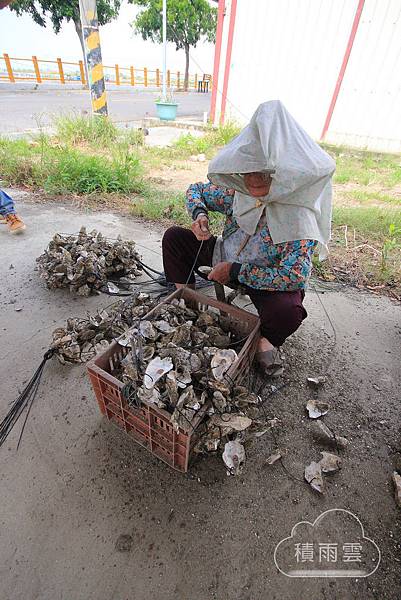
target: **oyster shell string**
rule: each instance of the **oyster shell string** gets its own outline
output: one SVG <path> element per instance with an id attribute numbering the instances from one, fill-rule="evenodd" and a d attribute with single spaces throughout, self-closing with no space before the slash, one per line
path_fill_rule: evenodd
<path id="1" fill-rule="evenodd" d="M 42 361 L 32 377 L 24 389 L 13 403 L 9 411 L 0 424 L 0 446 L 1 448 L 23 414 L 25 409 L 27 410 L 17 445 L 17 451 L 18 449 L 24 432 L 25 426 L 38 390 L 41 379 L 46 363 L 51 359 L 55 352 L 53 349 L 49 349 L 44 355 Z"/>

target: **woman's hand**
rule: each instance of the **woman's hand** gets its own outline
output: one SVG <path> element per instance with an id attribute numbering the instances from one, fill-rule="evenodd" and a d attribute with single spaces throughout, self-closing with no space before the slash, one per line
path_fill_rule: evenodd
<path id="1" fill-rule="evenodd" d="M 224 285 L 230 283 L 230 272 L 232 263 L 228 262 L 219 262 L 213 269 L 208 276 L 208 279 L 219 283 Z"/>
<path id="2" fill-rule="evenodd" d="M 209 230 L 209 222 L 208 217 L 204 214 L 200 214 L 195 221 L 191 224 L 191 229 L 195 236 L 198 241 L 205 241 L 211 238 L 211 234 Z"/>

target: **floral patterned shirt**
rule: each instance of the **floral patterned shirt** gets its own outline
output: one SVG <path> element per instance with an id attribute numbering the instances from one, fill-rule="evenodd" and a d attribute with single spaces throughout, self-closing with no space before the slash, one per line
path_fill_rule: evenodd
<path id="1" fill-rule="evenodd" d="M 255 289 L 275 291 L 294 291 L 305 288 L 312 268 L 312 256 L 317 242 L 313 240 L 299 240 L 274 244 L 271 237 L 267 222 L 257 230 L 257 246 L 259 250 L 258 254 L 264 258 L 264 266 L 250 262 L 242 262 L 238 272 L 238 279 L 239 283 Z M 193 218 L 199 212 L 215 211 L 226 215 L 226 220 L 222 236 L 224 240 L 240 229 L 233 215 L 233 203 L 235 191 L 219 187 L 209 183 L 195 183 L 188 188 L 186 196 L 186 206 L 189 214 Z"/>

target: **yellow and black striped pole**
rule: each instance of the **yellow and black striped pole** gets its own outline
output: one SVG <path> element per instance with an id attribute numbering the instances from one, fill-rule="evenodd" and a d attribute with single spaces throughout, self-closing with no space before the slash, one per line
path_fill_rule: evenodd
<path id="1" fill-rule="evenodd" d="M 87 70 L 89 79 L 89 84 L 91 96 L 93 114 L 106 116 L 108 115 L 107 100 L 102 60 L 96 5 L 96 0 L 79 0 L 83 36 L 85 45 Z"/>

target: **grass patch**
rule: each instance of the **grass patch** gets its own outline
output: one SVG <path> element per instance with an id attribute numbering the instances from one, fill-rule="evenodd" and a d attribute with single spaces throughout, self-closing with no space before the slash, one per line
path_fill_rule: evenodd
<path id="1" fill-rule="evenodd" d="M 108 146 L 117 140 L 119 133 L 118 129 L 109 118 L 101 116 L 94 117 L 90 117 L 70 115 L 71 116 L 62 116 L 55 118 L 54 123 L 56 130 L 56 137 L 61 143 L 69 145 L 78 145 L 82 143 L 96 144 L 97 145 Z"/>
<path id="2" fill-rule="evenodd" d="M 0 139 L 0 176 L 6 185 L 24 186 L 30 188 L 40 186 L 43 182 L 43 171 L 41 163 L 41 153 L 33 149 L 32 145 L 23 139 L 10 141 L 5 139 Z"/>
<path id="3" fill-rule="evenodd" d="M 334 240 L 333 247 L 335 257 L 338 253 L 342 260 L 353 259 L 355 264 L 356 257 L 354 248 L 360 249 L 362 253 L 358 253 L 358 265 L 366 280 L 366 285 L 373 285 L 377 282 L 394 285 L 400 289 L 401 279 L 400 267 L 401 261 L 401 209 L 393 208 L 384 209 L 379 207 L 335 207 L 333 212 Z M 338 227 L 348 225 L 348 248 L 346 247 L 345 232 L 340 233 Z M 351 229 L 355 231 L 350 234 Z"/>
<path id="4" fill-rule="evenodd" d="M 335 206 L 333 210 L 333 225 L 338 226 L 348 225 L 349 228 L 355 228 L 356 232 L 371 239 L 382 243 L 387 237 L 390 226 L 394 224 L 397 230 L 401 228 L 401 208 L 392 208 L 384 209 L 380 207 L 337 207 Z"/>
<path id="5" fill-rule="evenodd" d="M 385 154 L 347 148 L 346 147 L 323 144 L 323 148 L 333 157 L 336 162 L 336 172 L 333 179 L 335 183 L 343 184 L 350 183 L 356 183 L 362 185 L 370 185 L 374 184 L 381 185 L 385 187 L 393 187 L 401 182 L 401 176 L 400 155 L 396 154 Z"/>
<path id="6" fill-rule="evenodd" d="M 142 188 L 139 178 L 141 173 L 139 159 L 129 154 L 121 159 L 115 158 L 111 160 L 93 155 L 92 156 L 68 149 L 58 153 L 54 165 L 44 183 L 44 190 L 49 193 L 54 194 L 72 193 L 79 194 L 92 194 L 96 192 L 109 193 L 121 193 L 140 192 Z"/>
<path id="7" fill-rule="evenodd" d="M 210 127 L 202 137 L 196 137 L 189 134 L 181 136 L 173 146 L 181 154 L 186 157 L 195 154 L 204 153 L 208 159 L 212 157 L 216 149 L 225 145 L 238 135 L 241 129 L 239 126 L 231 122 L 229 122 L 217 128 Z"/>
<path id="8" fill-rule="evenodd" d="M 178 225 L 190 227 L 192 221 L 187 212 L 185 206 L 185 193 L 176 193 L 157 191 L 149 187 L 142 192 L 140 197 L 137 198 L 132 202 L 130 210 L 133 215 L 155 221 L 159 221 L 162 219 L 168 220 Z M 224 215 L 216 213 L 209 213 L 210 230 L 215 234 L 220 233 L 224 220 Z"/>
<path id="9" fill-rule="evenodd" d="M 401 198 L 387 194 L 376 192 L 370 192 L 363 190 L 355 190 L 346 194 L 352 199 L 356 200 L 361 203 L 369 203 L 367 204 L 376 203 L 393 204 L 397 206 L 401 207 Z"/>
<path id="10" fill-rule="evenodd" d="M 211 127 L 207 131 L 205 135 L 201 137 L 195 137 L 190 134 L 181 136 L 173 146 L 177 150 L 184 156 L 189 156 L 195 154 L 204 153 L 208 158 L 212 157 L 216 149 L 225 145 L 233 139 L 240 131 L 240 127 L 233 123 L 228 123 L 216 129 Z"/>
<path id="11" fill-rule="evenodd" d="M 7 185 L 21 185 L 33 189 L 43 189 L 50 194 L 92 194 L 96 192 L 109 193 L 121 193 L 140 192 L 143 188 L 141 163 L 137 155 L 131 152 L 127 144 L 118 144 L 110 158 L 94 154 L 90 155 L 68 146 L 52 145 L 52 140 L 41 134 L 39 141 L 29 142 L 22 140 L 14 140 L 0 139 L 0 176 Z"/>
<path id="12" fill-rule="evenodd" d="M 233 123 L 228 123 L 217 128 L 209 127 L 206 132 L 202 137 L 196 137 L 191 134 L 184 134 L 168 148 L 146 147 L 142 156 L 149 166 L 156 168 L 165 165 L 171 166 L 174 162 L 187 159 L 192 155 L 205 154 L 206 158 L 210 159 L 214 156 L 218 149 L 226 144 L 238 134 L 241 128 Z"/>

